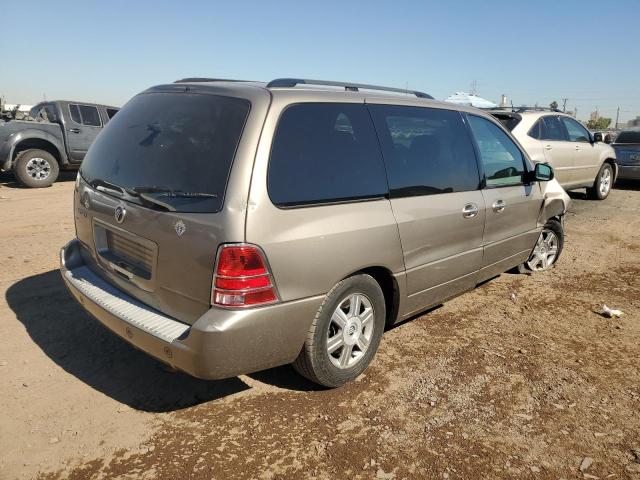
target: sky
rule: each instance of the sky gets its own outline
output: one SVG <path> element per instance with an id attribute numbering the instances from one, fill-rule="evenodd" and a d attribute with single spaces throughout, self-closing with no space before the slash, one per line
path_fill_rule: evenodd
<path id="1" fill-rule="evenodd" d="M 357 82 L 423 90 L 441 100 L 456 91 L 469 91 L 474 80 L 479 95 L 497 102 L 503 93 L 516 105 L 547 105 L 567 97 L 567 110 L 578 109 L 578 118 L 585 119 L 594 110 L 614 119 L 619 106 L 621 123 L 640 114 L 640 0 L 603 2 L 565 0 L 457 2 L 396 0 L 390 1 L 225 1 L 76 1 L 2 0 L 3 34 L 0 43 L 0 93 L 7 103 L 35 104 L 44 98 L 86 101 L 120 106 L 137 93 L 153 85 L 193 76 L 246 79 L 267 81 L 281 76 Z"/>

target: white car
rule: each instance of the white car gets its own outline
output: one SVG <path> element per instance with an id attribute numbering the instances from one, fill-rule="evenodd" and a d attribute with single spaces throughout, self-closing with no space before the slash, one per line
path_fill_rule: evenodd
<path id="1" fill-rule="evenodd" d="M 591 134 L 586 128 L 571 116 L 555 110 L 523 107 L 512 109 L 496 109 L 491 112 L 515 137 L 528 153 L 533 162 L 547 162 L 553 166 L 556 178 L 566 191 L 586 187 L 588 198 L 602 200 L 607 197 L 614 183 L 618 172 L 615 149 L 603 142 L 602 133 Z"/>

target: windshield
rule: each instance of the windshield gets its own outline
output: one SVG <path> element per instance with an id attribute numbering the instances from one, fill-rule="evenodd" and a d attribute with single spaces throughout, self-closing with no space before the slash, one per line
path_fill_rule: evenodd
<path id="1" fill-rule="evenodd" d="M 126 194 L 125 199 L 153 207 L 162 206 L 169 210 L 183 212 L 218 212 L 222 207 L 227 180 L 250 106 L 248 100 L 204 94 L 182 93 L 144 93 L 135 97 L 113 117 L 94 142 L 82 163 L 80 174 L 90 185 L 110 186 L 107 192 L 118 196 Z"/>
<path id="2" fill-rule="evenodd" d="M 622 131 L 615 140 L 615 144 L 622 144 L 627 143 L 640 144 L 640 131 Z"/>

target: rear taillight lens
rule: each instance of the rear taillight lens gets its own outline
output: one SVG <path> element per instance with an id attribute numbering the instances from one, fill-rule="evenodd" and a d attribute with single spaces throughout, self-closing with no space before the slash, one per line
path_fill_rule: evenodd
<path id="1" fill-rule="evenodd" d="M 273 279 L 263 252 L 257 246 L 246 244 L 222 245 L 219 250 L 213 284 L 211 304 L 219 306 L 232 307 L 242 307 L 273 303 L 278 300 Z"/>

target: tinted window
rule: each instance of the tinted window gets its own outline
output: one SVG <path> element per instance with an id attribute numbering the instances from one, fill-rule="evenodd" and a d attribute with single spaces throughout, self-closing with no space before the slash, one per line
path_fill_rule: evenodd
<path id="1" fill-rule="evenodd" d="M 521 116 L 514 114 L 492 114 L 507 130 L 511 131 L 518 125 L 521 120 Z"/>
<path id="2" fill-rule="evenodd" d="M 542 118 L 542 134 L 541 138 L 546 140 L 550 140 L 565 141 L 566 139 L 565 131 L 559 120 L 557 116 L 547 116 Z"/>
<path id="3" fill-rule="evenodd" d="M 289 206 L 380 197 L 387 194 L 388 188 L 378 143 L 370 117 L 364 104 L 318 104 L 308 103 L 290 106 L 282 114 L 274 137 L 268 173 L 268 192 L 273 203 L 280 206 Z"/>
<path id="4" fill-rule="evenodd" d="M 393 197 L 438 194 L 474 190 L 479 188 L 479 176 L 476 159 L 470 137 L 460 114 L 455 111 L 417 107 L 371 105 L 370 107 L 381 142 L 388 174 L 391 193 Z"/>
<path id="5" fill-rule="evenodd" d="M 528 133 L 529 136 L 536 139 L 541 139 L 542 137 L 542 121 L 538 120 L 530 130 Z"/>
<path id="6" fill-rule="evenodd" d="M 113 117 L 118 111 L 118 109 L 106 108 L 106 112 L 108 117 L 108 119 L 114 118 Z"/>
<path id="7" fill-rule="evenodd" d="M 523 157 L 521 152 L 514 142 L 510 139 L 506 133 L 493 123 L 483 118 L 472 115 L 468 115 L 469 122 L 479 150 L 484 169 L 487 186 L 497 186 L 521 183 L 525 171 Z"/>
<path id="8" fill-rule="evenodd" d="M 82 125 L 93 126 L 101 126 L 101 122 L 97 107 L 93 106 L 79 105 L 79 108 L 82 120 Z"/>
<path id="9" fill-rule="evenodd" d="M 234 156 L 250 106 L 247 100 L 217 96 L 180 93 L 150 93 L 136 96 L 114 116 L 94 142 L 81 166 L 81 174 L 88 183 L 103 180 L 122 187 L 159 187 L 190 195 L 173 195 L 166 192 L 146 193 L 182 212 L 216 212 L 222 207 L 226 185 Z"/>
<path id="10" fill-rule="evenodd" d="M 82 124 L 82 122 L 79 111 L 78 105 L 73 104 L 69 104 L 69 109 L 72 120 L 78 124 Z"/>
<path id="11" fill-rule="evenodd" d="M 622 131 L 618 136 L 615 141 L 615 143 L 640 143 L 640 131 Z"/>
<path id="12" fill-rule="evenodd" d="M 570 118 L 564 117 L 560 117 L 566 128 L 569 137 L 569 141 L 578 142 L 590 142 L 590 135 L 586 129 L 576 121 Z"/>

